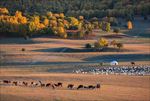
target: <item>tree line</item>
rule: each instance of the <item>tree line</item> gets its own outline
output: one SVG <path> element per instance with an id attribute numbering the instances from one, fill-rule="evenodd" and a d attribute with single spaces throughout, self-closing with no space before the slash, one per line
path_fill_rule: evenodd
<path id="1" fill-rule="evenodd" d="M 45 14 L 38 16 L 40 15 L 25 15 L 20 11 L 17 10 L 14 14 L 10 14 L 8 9 L 6 8 L 0 8 L 0 35 L 14 36 L 18 36 L 29 37 L 33 35 L 40 34 L 47 34 L 55 36 L 58 36 L 62 38 L 68 38 L 69 36 L 70 35 L 66 32 L 69 30 L 70 31 L 77 31 L 77 33 L 72 35 L 76 35 L 77 38 L 83 38 L 83 37 L 92 33 L 93 29 L 97 29 L 97 28 L 107 32 L 109 32 L 111 28 L 111 25 L 117 23 L 117 19 L 110 17 L 104 17 L 101 21 L 97 18 L 96 17 L 92 18 L 89 20 L 85 20 L 84 16 L 73 17 L 71 16 L 65 16 L 64 13 L 58 13 L 46 12 Z"/>
<path id="2" fill-rule="evenodd" d="M 150 15 L 150 1 L 148 0 L 12 0 L 1 0 L 0 3 L 0 7 L 5 7 L 9 9 L 10 11 L 10 13 L 14 13 L 17 10 L 21 11 L 27 15 L 28 14 L 39 14 L 39 15 L 45 12 L 50 11 L 56 13 L 63 13 L 67 16 L 72 16 L 76 17 L 81 15 L 88 19 L 95 17 L 101 18 L 107 16 L 116 17 L 120 17 L 125 18 L 129 20 L 133 20 L 135 15 L 140 15 L 147 19 L 147 16 Z"/>

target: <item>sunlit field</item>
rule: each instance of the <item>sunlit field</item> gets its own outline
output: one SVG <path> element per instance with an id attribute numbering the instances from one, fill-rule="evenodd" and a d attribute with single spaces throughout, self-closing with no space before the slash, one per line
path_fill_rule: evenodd
<path id="1" fill-rule="evenodd" d="M 101 0 L 93 2 L 92 0 L 77 0 L 71 1 L 67 0 L 61 1 L 45 0 L 41 1 L 33 0 L 20 0 L 12 2 L 12 1 L 0 1 L 0 101 L 150 101 L 150 15 L 149 3 L 145 0 L 131 0 L 121 1 L 109 0 L 111 1 Z"/>

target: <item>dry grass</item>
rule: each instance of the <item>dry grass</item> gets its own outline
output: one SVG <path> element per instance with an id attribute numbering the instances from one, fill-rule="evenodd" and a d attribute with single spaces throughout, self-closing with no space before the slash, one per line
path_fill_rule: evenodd
<path id="1" fill-rule="evenodd" d="M 73 100 L 81 101 L 79 100 L 86 101 L 150 101 L 150 76 L 134 76 L 112 75 L 93 75 L 85 74 L 87 75 L 80 74 L 76 74 L 50 73 L 44 72 L 50 69 L 54 69 L 58 68 L 63 71 L 65 67 L 66 68 L 73 69 L 76 63 L 78 65 L 83 65 L 84 62 L 86 65 L 97 64 L 102 60 L 109 59 L 113 57 L 117 58 L 123 55 L 123 61 L 118 59 L 120 65 L 129 65 L 131 61 L 135 60 L 137 65 L 146 64 L 150 65 L 150 59 L 148 58 L 150 51 L 149 42 L 150 42 L 149 38 L 143 37 L 133 37 L 135 36 L 130 37 L 131 32 L 127 32 L 128 36 L 122 36 L 121 38 L 111 37 L 106 37 L 110 41 L 115 39 L 119 42 L 125 43 L 123 48 L 131 51 L 119 52 L 87 52 L 81 53 L 79 52 L 75 53 L 53 52 L 48 51 L 63 47 L 82 49 L 86 43 L 94 43 L 98 37 L 92 40 L 77 40 L 46 38 L 33 38 L 29 40 L 23 40 L 23 38 L 12 38 L 0 39 L 0 66 L 1 64 L 0 73 L 0 80 L 6 79 L 13 80 L 23 81 L 23 80 L 28 82 L 41 80 L 46 83 L 47 82 L 63 82 L 64 86 L 65 87 L 54 90 L 50 88 L 45 88 L 35 87 L 37 88 L 29 87 L 25 87 L 17 86 L 17 87 L 9 85 L 0 85 L 0 101 L 75 101 Z M 67 84 L 72 83 L 76 86 L 80 84 L 88 85 L 90 84 L 94 84 L 98 83 L 99 81 L 102 85 L 101 89 L 91 90 L 69 90 L 66 88 Z M 101 33 L 97 33 L 97 36 L 102 36 L 106 34 L 105 32 Z M 26 51 L 21 51 L 23 47 Z M 138 35 L 139 34 L 135 32 L 134 34 Z M 106 33 L 109 34 L 115 34 L 113 33 Z M 140 27 L 138 25 L 137 29 Z M 123 33 L 118 33 L 121 35 Z M 65 64 L 62 63 L 65 62 Z"/>
<path id="2" fill-rule="evenodd" d="M 77 101 L 81 100 L 88 101 L 139 101 L 149 101 L 150 99 L 149 97 L 150 93 L 150 88 L 149 84 L 150 80 L 150 76 L 126 76 L 106 75 L 92 75 L 72 74 L 58 74 L 50 73 L 52 74 L 46 73 L 33 73 L 29 70 L 27 71 L 16 69 L 1 69 L 3 74 L 0 74 L 0 80 L 5 79 L 23 81 L 31 82 L 32 81 L 36 81 L 40 80 L 45 83 L 50 82 L 54 82 L 52 83 L 59 82 L 63 82 L 63 88 L 58 88 L 54 90 L 50 88 L 30 87 L 26 87 L 16 86 L 18 87 L 12 86 L 8 86 L 2 85 L 0 86 L 1 91 L 0 93 L 1 97 L 1 101 L 20 101 L 19 99 L 21 99 L 21 101 L 72 101 L 76 100 Z M 75 84 L 76 88 L 79 84 L 89 85 L 90 84 L 95 84 L 97 83 L 100 82 L 102 87 L 100 88 L 102 89 L 88 90 L 75 90 L 77 89 L 71 90 L 67 89 L 67 84 Z M 25 71 L 23 72 L 27 74 L 21 74 L 17 71 Z"/>

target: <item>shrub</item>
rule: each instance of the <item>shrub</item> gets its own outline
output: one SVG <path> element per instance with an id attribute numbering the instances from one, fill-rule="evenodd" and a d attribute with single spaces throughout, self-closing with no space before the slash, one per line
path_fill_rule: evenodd
<path id="1" fill-rule="evenodd" d="M 83 38 L 84 37 L 84 33 L 85 32 L 81 31 L 77 33 L 77 38 Z"/>
<path id="2" fill-rule="evenodd" d="M 104 31 L 109 32 L 111 29 L 110 23 L 106 22 L 100 22 L 102 23 L 98 26 Z"/>
<path id="3" fill-rule="evenodd" d="M 101 38 L 96 42 L 94 43 L 94 47 L 97 48 L 103 48 L 108 46 L 108 40 L 104 39 L 105 38 Z"/>
<path id="4" fill-rule="evenodd" d="M 110 43 L 110 45 L 113 45 L 115 47 L 117 45 L 117 41 L 116 40 L 112 40 Z"/>
<path id="5" fill-rule="evenodd" d="M 114 28 L 113 31 L 115 33 L 119 33 L 120 32 L 120 28 Z"/>
<path id="6" fill-rule="evenodd" d="M 118 43 L 116 44 L 119 49 L 120 49 L 124 46 L 123 45 L 122 43 Z"/>
<path id="7" fill-rule="evenodd" d="M 94 43 L 94 48 L 100 48 L 101 47 L 99 43 L 97 42 Z"/>
<path id="8" fill-rule="evenodd" d="M 100 62 L 99 65 L 102 66 L 105 64 L 102 62 Z"/>
<path id="9" fill-rule="evenodd" d="M 85 44 L 85 48 L 92 48 L 92 45 L 90 43 L 86 43 L 88 44 Z"/>
<path id="10" fill-rule="evenodd" d="M 22 48 L 22 51 L 25 51 L 25 48 Z"/>

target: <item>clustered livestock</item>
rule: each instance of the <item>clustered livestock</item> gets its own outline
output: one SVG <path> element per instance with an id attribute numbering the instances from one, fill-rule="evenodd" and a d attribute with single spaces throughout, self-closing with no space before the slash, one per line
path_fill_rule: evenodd
<path id="1" fill-rule="evenodd" d="M 72 71 L 75 73 L 80 73 L 84 74 L 88 73 L 93 74 L 107 74 L 105 75 L 110 74 L 116 74 L 131 75 L 150 75 L 150 66 L 99 66 L 101 67 L 97 66 L 93 67 L 91 66 L 90 68 L 82 66 L 80 69 Z"/>
<path id="2" fill-rule="evenodd" d="M 42 81 L 35 82 L 31 81 L 33 82 L 29 82 L 21 81 L 23 82 L 19 81 L 15 81 L 5 80 L 0 81 L 3 83 L 1 84 L 8 84 L 16 86 L 20 86 L 33 87 L 51 87 L 53 89 L 60 87 L 63 87 L 63 83 L 60 82 L 56 83 L 42 83 Z M 98 84 L 94 85 L 86 85 L 88 86 L 83 85 L 79 85 L 75 87 L 75 85 L 73 84 L 68 84 L 67 88 L 70 89 L 78 89 L 76 90 L 83 89 L 94 89 L 102 87 L 101 86 L 99 82 Z"/>

